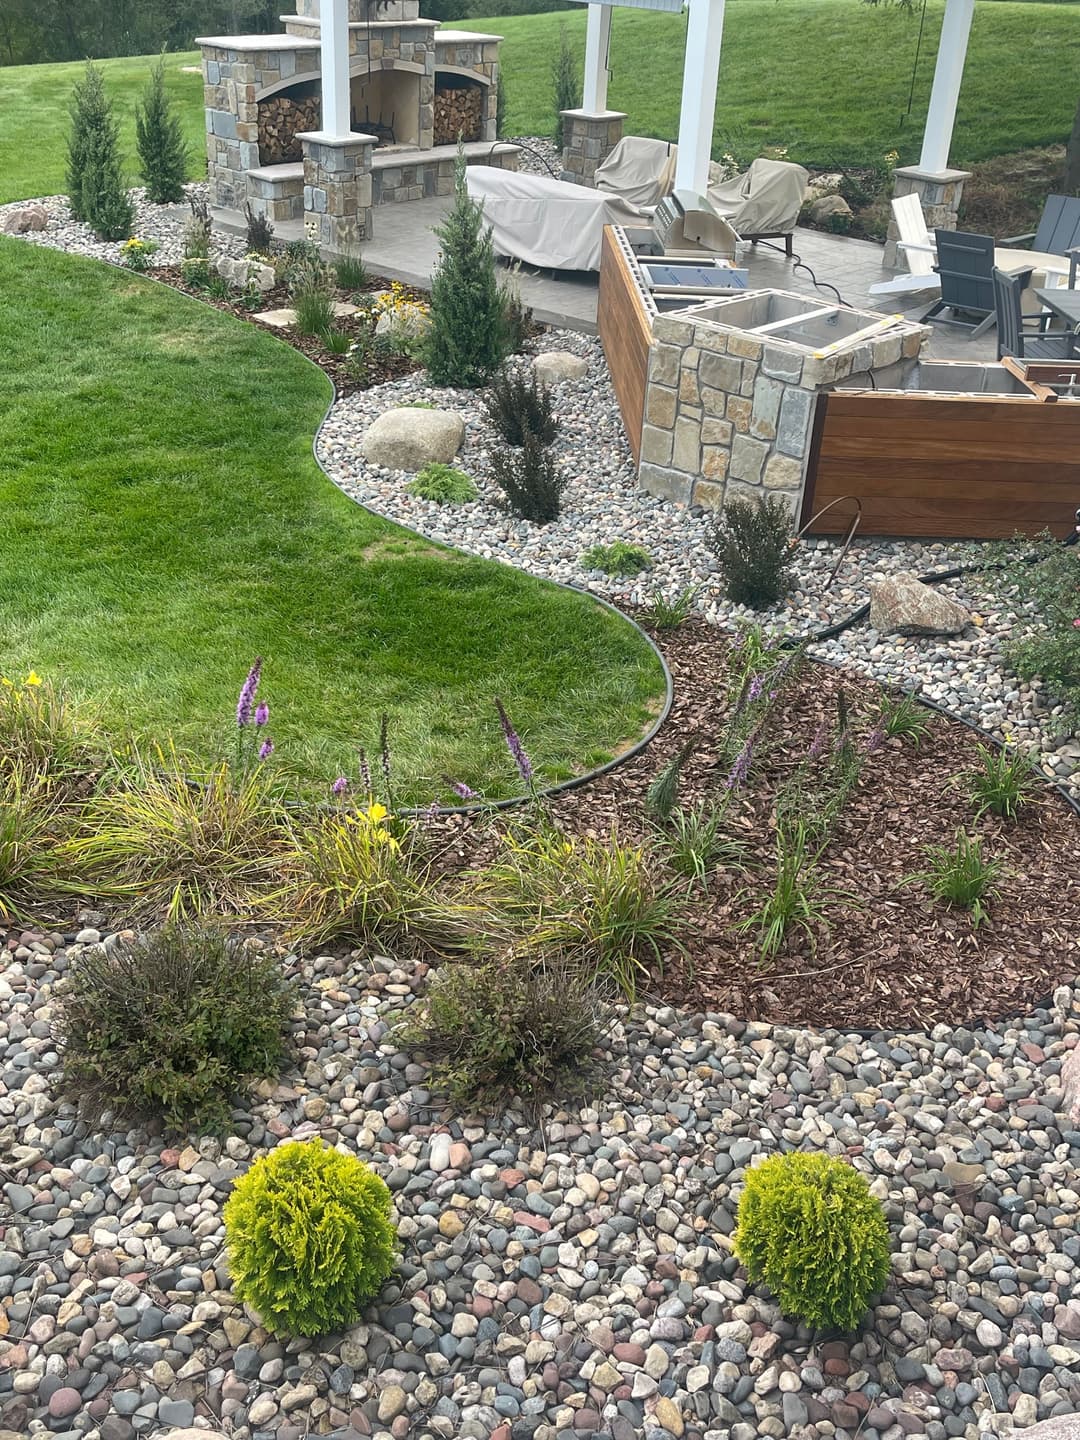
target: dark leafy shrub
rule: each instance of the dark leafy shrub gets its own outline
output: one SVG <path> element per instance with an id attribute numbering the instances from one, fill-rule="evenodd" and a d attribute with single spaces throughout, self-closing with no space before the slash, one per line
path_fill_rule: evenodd
<path id="1" fill-rule="evenodd" d="M 236 1297 L 256 1310 L 265 1325 L 274 1332 L 313 1336 L 348 1327 L 357 1319 L 365 1302 L 376 1293 L 393 1269 L 396 1241 L 389 1191 L 384 1181 L 356 1156 L 339 1152 L 317 1140 L 286 1143 L 257 1161 L 235 1184 L 224 1209 L 228 1263 Z"/>
<path id="2" fill-rule="evenodd" d="M 584 1099 L 595 1092 L 601 1070 L 595 1054 L 603 1038 L 602 1008 L 592 984 L 580 969 L 562 961 L 525 958 L 511 954 L 499 959 L 446 964 L 435 976 L 418 1016 L 404 1027 L 400 1035 L 407 1047 L 431 1059 L 433 1086 L 462 1108 L 501 1112 L 518 1099 L 532 1110 L 550 1100 L 563 1104 Z"/>
<path id="3" fill-rule="evenodd" d="M 711 529 L 709 539 L 720 563 L 727 599 L 754 609 L 764 609 L 776 605 L 784 595 L 790 578 L 793 556 L 791 514 L 785 501 L 777 496 L 752 499 L 733 498 L 725 503 L 722 513 Z"/>
<path id="4" fill-rule="evenodd" d="M 735 1248 L 753 1283 L 764 1282 L 771 1289 L 785 1315 L 811 1325 L 844 1330 L 852 1330 L 866 1314 L 871 1297 L 883 1287 L 889 1270 L 889 1235 L 881 1204 L 870 1194 L 866 1180 L 848 1162 L 824 1155 L 797 1152 L 773 1157 L 748 1172 L 738 1211 Z"/>
<path id="5" fill-rule="evenodd" d="M 275 1075 L 284 1054 L 284 1029 L 292 1004 L 289 987 L 274 957 L 231 941 L 213 931 L 169 925 L 139 940 L 85 949 L 74 962 L 65 981 L 58 1022 L 65 1090 L 91 1115 L 110 1109 L 122 1115 L 162 1119 L 169 1127 L 219 1128 L 227 1121 L 230 1101 L 247 1077 Z"/>
<path id="6" fill-rule="evenodd" d="M 555 116 L 553 139 L 557 149 L 562 150 L 564 143 L 562 111 L 575 108 L 580 104 L 581 88 L 578 76 L 576 55 L 565 28 L 560 26 L 559 46 L 552 63 L 552 80 Z"/>
<path id="7" fill-rule="evenodd" d="M 499 291 L 502 308 L 506 354 L 516 354 L 522 350 L 531 333 L 533 321 L 533 312 L 522 300 L 516 268 L 503 277 L 499 283 Z"/>
<path id="8" fill-rule="evenodd" d="M 610 576 L 625 577 L 639 573 L 652 567 L 652 557 L 646 548 L 623 541 L 616 541 L 609 545 L 595 545 L 581 555 L 581 565 L 586 570 L 598 570 Z"/>
<path id="9" fill-rule="evenodd" d="M 106 240 L 120 240 L 129 237 L 134 220 L 134 208 L 123 182 L 118 128 L 110 102 L 105 94 L 100 70 L 88 59 L 82 80 L 76 84 L 71 105 L 71 130 L 69 135 L 67 177 L 69 201 L 73 214 L 90 225 L 99 237 Z"/>
<path id="10" fill-rule="evenodd" d="M 442 248 L 431 286 L 431 325 L 424 356 L 429 375 L 435 384 L 473 388 L 486 383 L 502 362 L 506 352 L 506 331 L 496 272 L 491 229 L 484 225 L 482 206 L 469 197 L 466 186 L 466 160 L 460 148 L 456 165 L 454 202 L 442 225 L 435 230 Z"/>
<path id="11" fill-rule="evenodd" d="M 246 248 L 248 253 L 269 256 L 272 249 L 275 228 L 272 222 L 266 215 L 254 211 L 249 200 L 245 205 L 244 213 L 246 224 Z"/>
<path id="12" fill-rule="evenodd" d="M 542 525 L 557 520 L 561 507 L 561 498 L 567 482 L 560 473 L 551 452 L 531 433 L 526 431 L 521 449 L 505 448 L 492 453 L 492 477 L 506 496 L 510 509 L 519 517 Z"/>
<path id="13" fill-rule="evenodd" d="M 148 200 L 157 204 L 176 203 L 184 198 L 189 157 L 180 119 L 165 88 L 165 63 L 163 55 L 154 65 L 141 104 L 137 106 L 135 116 L 137 149 Z"/>
<path id="14" fill-rule="evenodd" d="M 509 446 L 523 447 L 526 434 L 533 436 L 542 445 L 550 445 L 557 436 L 559 427 L 553 413 L 553 404 L 550 389 L 540 381 L 530 366 L 527 376 L 519 371 L 503 370 L 495 376 L 483 399 L 487 416 Z"/>

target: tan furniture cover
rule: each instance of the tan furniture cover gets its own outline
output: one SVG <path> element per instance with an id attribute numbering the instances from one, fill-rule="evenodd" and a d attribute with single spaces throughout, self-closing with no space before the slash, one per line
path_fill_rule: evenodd
<path id="1" fill-rule="evenodd" d="M 467 168 L 468 195 L 483 204 L 485 221 L 492 229 L 495 252 L 537 267 L 570 270 L 599 270 L 604 225 L 638 225 L 649 220 L 651 214 L 615 196 L 577 184 L 479 165 Z"/>
<path id="2" fill-rule="evenodd" d="M 643 207 L 653 207 L 673 189 L 677 148 L 673 143 L 641 137 L 627 136 L 619 141 L 595 172 L 595 185 L 598 190 L 616 194 L 631 204 Z"/>
<path id="3" fill-rule="evenodd" d="M 788 162 L 759 158 L 753 161 L 748 171 L 730 181 L 710 184 L 707 195 L 714 208 L 731 223 L 740 236 L 750 239 L 756 235 L 787 234 L 795 229 L 804 198 L 809 177 L 804 167 Z"/>

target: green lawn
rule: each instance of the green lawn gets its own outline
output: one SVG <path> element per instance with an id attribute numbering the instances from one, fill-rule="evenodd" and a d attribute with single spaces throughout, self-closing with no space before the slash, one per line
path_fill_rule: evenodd
<path id="1" fill-rule="evenodd" d="M 355 774 L 357 744 L 375 745 L 382 710 L 391 713 L 391 744 L 412 797 L 426 802 L 447 773 L 494 794 L 514 788 L 491 700 L 500 694 L 547 775 L 565 776 L 637 734 L 662 691 L 660 666 L 635 629 L 594 602 L 499 566 L 432 547 L 350 503 L 317 468 L 310 443 L 331 394 L 328 380 L 298 353 L 248 324 L 124 271 L 5 239 L 0 248 L 0 504 L 0 673 L 20 680 L 29 670 L 105 701 L 112 724 L 150 738 L 171 732 L 209 758 L 232 751 L 236 694 L 253 657 L 260 653 L 280 764 L 326 782 L 341 770 Z"/>
<path id="2" fill-rule="evenodd" d="M 896 148 L 905 162 L 917 158 L 943 10 L 942 0 L 929 0 L 911 115 L 905 119 L 919 28 L 919 17 L 895 6 L 863 4 L 861 0 L 732 0 L 727 9 L 716 131 L 718 154 L 728 148 L 749 157 L 766 145 L 786 145 L 792 157 L 814 164 L 863 161 Z M 977 4 L 952 156 L 958 164 L 1066 138 L 1075 106 L 1075 57 L 1080 50 L 1080 4 L 989 3 Z M 0 112 L 4 125 L 4 164 L 0 169 L 0 201 L 61 191 L 67 98 L 79 65 L 0 67 Z M 685 23 L 684 16 L 619 9 L 613 22 L 611 106 L 628 112 L 628 132 L 674 138 L 677 129 Z M 553 123 L 549 62 L 563 25 L 584 53 L 585 8 L 571 12 L 464 22 L 459 26 L 504 34 L 509 128 L 516 133 L 549 133 Z M 197 55 L 169 56 L 169 84 L 183 106 L 195 174 L 203 173 L 204 146 L 201 78 L 182 71 Z M 125 59 L 104 61 L 108 90 L 116 97 L 128 154 L 134 156 L 132 114 L 151 60 Z"/>

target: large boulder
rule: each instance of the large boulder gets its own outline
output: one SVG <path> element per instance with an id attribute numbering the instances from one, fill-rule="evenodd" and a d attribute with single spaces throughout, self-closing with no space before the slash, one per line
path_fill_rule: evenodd
<path id="1" fill-rule="evenodd" d="M 820 196 L 809 203 L 808 214 L 811 221 L 816 224 L 825 224 L 834 216 L 851 217 L 852 211 L 846 200 L 840 194 L 827 194 Z"/>
<path id="2" fill-rule="evenodd" d="M 534 369 L 538 380 L 546 384 L 558 383 L 562 381 L 582 379 L 587 373 L 588 365 L 585 359 L 566 352 L 555 351 L 538 354 L 534 362 Z"/>
<path id="3" fill-rule="evenodd" d="M 453 412 L 406 407 L 386 411 L 367 429 L 362 441 L 362 451 L 366 459 L 373 464 L 388 469 L 418 472 L 432 462 L 451 463 L 464 440 L 465 428 L 461 415 Z"/>
<path id="4" fill-rule="evenodd" d="M 1024 1440 L 1080 1440 L 1080 1414 L 1070 1414 L 1053 1417 L 1023 1429 Z M 998 1433 L 1004 1433 L 1007 1428 L 1003 1425 Z M 1010 1415 L 1006 1420 L 1012 1420 Z"/>
<path id="5" fill-rule="evenodd" d="M 48 213 L 42 205 L 27 205 L 6 212 L 0 225 L 4 233 L 14 235 L 43 231 L 48 227 Z"/>
<path id="6" fill-rule="evenodd" d="M 272 266 L 244 258 L 234 259 L 227 255 L 221 255 L 214 261 L 214 268 L 228 283 L 239 289 L 245 289 L 249 283 L 263 293 L 274 288 L 276 281 L 275 271 Z"/>
<path id="7" fill-rule="evenodd" d="M 969 613 L 962 605 L 940 591 L 924 584 L 910 573 L 902 572 L 870 586 L 870 625 L 881 634 L 924 635 L 951 635 L 960 633 L 970 621 Z"/>
<path id="8" fill-rule="evenodd" d="M 424 305 L 410 304 L 380 314 L 375 326 L 375 335 L 386 338 L 399 350 L 423 343 L 431 329 L 430 311 Z"/>
<path id="9" fill-rule="evenodd" d="M 1063 1094 L 1063 1109 L 1073 1129 L 1080 1127 L 1080 1045 L 1070 1050 L 1063 1061 L 1060 1072 Z"/>

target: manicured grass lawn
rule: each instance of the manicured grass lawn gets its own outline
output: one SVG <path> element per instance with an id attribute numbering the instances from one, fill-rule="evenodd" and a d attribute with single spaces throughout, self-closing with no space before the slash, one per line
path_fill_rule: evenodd
<path id="1" fill-rule="evenodd" d="M 716 130 L 716 154 L 730 148 L 747 157 L 768 145 L 786 145 L 792 157 L 814 164 L 862 162 L 896 148 L 905 162 L 917 159 L 943 11 L 943 0 L 929 0 L 911 114 L 905 120 L 920 19 L 895 6 L 869 6 L 858 0 L 732 0 L 727 9 Z M 1066 139 L 1076 102 L 1066 59 L 1080 48 L 1080 5 L 988 2 L 976 6 L 952 157 L 956 164 Z M 68 95 L 80 66 L 67 64 L 0 68 L 0 114 L 4 119 L 4 164 L 0 169 L 0 202 L 62 190 Z M 613 18 L 611 106 L 628 112 L 627 132 L 673 138 L 677 131 L 685 25 L 684 16 L 620 9 Z M 512 133 L 550 133 L 554 121 L 549 66 L 563 25 L 584 53 L 585 7 L 569 12 L 462 22 L 455 25 L 504 35 L 509 127 Z M 197 54 L 177 55 L 168 59 L 169 85 L 182 105 L 193 157 L 192 176 L 205 173 L 201 77 L 181 68 L 198 62 Z M 103 61 L 107 87 L 117 100 L 125 146 L 134 171 L 133 109 L 152 61 L 146 58 Z"/>
<path id="2" fill-rule="evenodd" d="M 381 711 L 391 713 L 391 744 L 412 796 L 426 803 L 445 773 L 496 794 L 514 790 L 491 699 L 500 694 L 543 768 L 562 777 L 637 734 L 663 687 L 658 662 L 632 627 L 591 601 L 495 565 L 438 549 L 372 516 L 337 492 L 311 456 L 311 439 L 331 395 L 328 381 L 298 353 L 244 322 L 127 272 L 7 240 L 0 244 L 0 578 L 0 673 L 21 679 L 30 669 L 104 701 L 113 724 L 148 739 L 172 732 L 210 759 L 233 750 L 235 696 L 253 656 L 261 654 L 279 763 L 325 783 L 340 771 L 355 775 L 357 745 L 375 746 Z"/>

